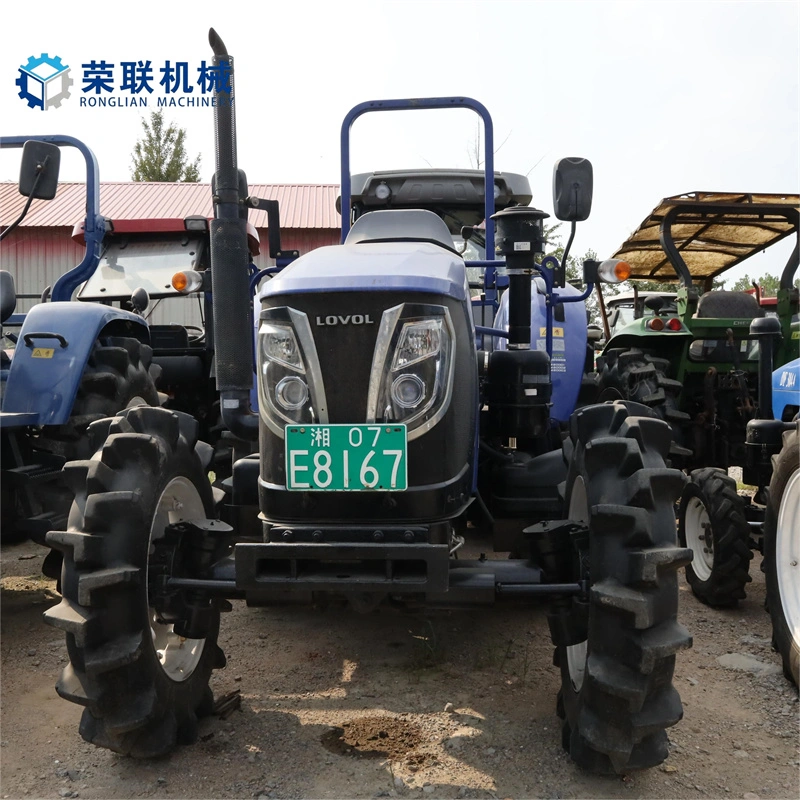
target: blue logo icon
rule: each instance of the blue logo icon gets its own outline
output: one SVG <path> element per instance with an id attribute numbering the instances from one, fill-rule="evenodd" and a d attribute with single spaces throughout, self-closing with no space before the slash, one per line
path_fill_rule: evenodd
<path id="1" fill-rule="evenodd" d="M 27 63 L 19 67 L 19 76 L 15 83 L 20 89 L 18 97 L 25 100 L 30 108 L 37 108 L 43 111 L 50 108 L 58 108 L 63 100 L 70 96 L 70 91 L 73 81 L 69 75 L 70 69 L 68 65 L 64 65 L 60 57 L 42 53 L 39 57 L 29 56 Z"/>

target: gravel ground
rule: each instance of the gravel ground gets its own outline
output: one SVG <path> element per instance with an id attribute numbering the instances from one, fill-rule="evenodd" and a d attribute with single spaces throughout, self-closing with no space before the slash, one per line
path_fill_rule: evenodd
<path id="1" fill-rule="evenodd" d="M 770 623 L 764 608 L 764 581 L 755 556 L 748 598 L 736 610 L 716 611 L 699 604 L 681 582 L 681 620 L 694 636 L 694 649 L 678 654 L 675 681 L 686 709 L 683 721 L 670 730 L 671 757 L 658 768 L 615 778 L 596 778 L 577 770 L 562 750 L 554 702 L 559 683 L 543 609 L 500 608 L 423 615 L 387 611 L 359 616 L 336 607 L 259 609 L 238 604 L 223 620 L 220 642 L 229 657 L 228 667 L 214 675 L 211 683 L 217 697 L 238 691 L 242 705 L 227 716 L 203 720 L 199 741 L 161 760 L 137 761 L 89 746 L 78 735 L 80 708 L 57 698 L 53 686 L 67 659 L 63 636 L 41 622 L 42 611 L 57 601 L 54 584 L 40 575 L 42 548 L 27 544 L 2 547 L 2 712 L 0 738 L 3 798 L 370 798 L 375 797 L 508 798 L 798 798 L 798 694 L 782 675 L 779 659 L 770 647 Z"/>

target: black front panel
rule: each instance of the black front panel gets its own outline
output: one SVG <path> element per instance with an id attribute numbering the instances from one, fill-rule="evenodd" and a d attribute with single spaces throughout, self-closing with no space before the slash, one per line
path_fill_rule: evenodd
<path id="1" fill-rule="evenodd" d="M 368 388 L 376 340 L 383 312 L 403 303 L 442 305 L 448 307 L 454 331 L 455 351 L 454 385 L 449 407 L 443 418 L 429 431 L 408 443 L 408 490 L 404 492 L 286 492 L 284 441 L 261 424 L 261 479 L 270 486 L 260 488 L 261 509 L 269 520 L 369 521 L 390 520 L 403 521 L 445 519 L 457 515 L 469 499 L 472 487 L 472 454 L 475 436 L 477 396 L 477 377 L 475 348 L 464 306 L 457 301 L 436 295 L 402 292 L 345 292 L 341 293 L 306 293 L 266 298 L 263 308 L 288 306 L 307 315 L 318 354 L 331 423 L 366 423 Z"/>

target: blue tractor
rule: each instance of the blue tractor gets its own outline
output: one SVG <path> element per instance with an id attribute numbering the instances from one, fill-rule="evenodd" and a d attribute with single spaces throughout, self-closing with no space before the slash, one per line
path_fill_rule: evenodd
<path id="1" fill-rule="evenodd" d="M 46 531 L 65 526 L 73 495 L 61 472 L 65 461 L 90 457 L 95 450 L 88 431 L 89 424 L 134 404 L 159 405 L 155 382 L 161 369 L 152 363 L 149 329 L 141 314 L 99 303 L 70 303 L 74 291 L 94 272 L 99 263 L 107 226 L 99 211 L 99 177 L 96 157 L 85 144 L 69 136 L 40 136 L 36 137 L 2 137 L 0 148 L 22 148 L 19 193 L 28 197 L 18 219 L 1 234 L 6 238 L 23 219 L 34 199 L 48 201 L 56 195 L 61 147 L 76 147 L 85 160 L 87 197 L 84 227 L 85 255 L 81 263 L 58 279 L 47 302 L 38 303 L 26 314 L 15 314 L 16 298 L 12 274 L 0 270 L 3 335 L 10 348 L 2 350 L 2 409 L 0 427 L 2 438 L 2 533 L 4 540 L 27 536 L 43 544 Z M 45 564 L 48 574 L 56 572 L 60 559 L 57 554 Z"/>
<path id="2" fill-rule="evenodd" d="M 551 414 L 558 339 L 567 339 L 568 307 L 579 308 L 597 280 L 618 278 L 618 262 L 585 263 L 586 290 L 572 293 L 557 288 L 557 264 L 541 264 L 544 213 L 527 206 L 493 207 L 492 120 L 483 105 L 464 97 L 366 102 L 349 111 L 342 127 L 342 243 L 303 255 L 261 287 L 255 309 L 257 411 L 251 400 L 254 374 L 246 225 L 251 199 L 236 160 L 233 82 L 216 97 L 215 217 L 210 226 L 216 378 L 225 425 L 235 436 L 258 443 L 257 452 L 236 461 L 219 514 L 196 445 L 199 424 L 188 413 L 139 406 L 89 425 L 96 453 L 63 468 L 77 495 L 67 526 L 46 536 L 63 553 L 62 602 L 46 612 L 46 621 L 66 632 L 70 660 L 57 685 L 59 695 L 84 707 L 79 731 L 88 742 L 136 757 L 159 755 L 197 736 L 197 717 L 211 710 L 210 672 L 226 664 L 218 640 L 221 613 L 237 598 L 256 606 L 337 594 L 361 612 L 386 604 L 439 607 L 550 600 L 549 624 L 562 681 L 556 707 L 563 720 L 563 747 L 587 771 L 621 773 L 657 765 L 668 756 L 667 728 L 682 718 L 682 704 L 672 681 L 676 653 L 692 641 L 678 621 L 678 569 L 690 561 L 692 552 L 677 545 L 674 507 L 685 478 L 665 465 L 671 439 L 669 426 L 641 405 L 622 401 L 588 407 L 559 419 Z M 485 124 L 485 293 L 497 289 L 497 271 L 505 271 L 508 310 L 504 325 L 475 325 L 467 268 L 444 221 L 429 209 L 388 208 L 351 216 L 349 126 L 367 111 L 463 107 L 477 112 Z M 591 167 L 582 159 L 565 159 L 555 168 L 555 216 L 574 223 L 590 213 Z M 233 60 L 213 30 L 214 65 L 233 71 Z M 494 557 L 458 557 L 487 540 Z M 505 348 L 476 348 L 476 343 L 504 339 Z"/>
<path id="3" fill-rule="evenodd" d="M 768 413 L 774 410 L 775 420 L 752 420 L 748 426 L 748 442 L 759 488 L 768 486 L 763 524 L 763 555 L 762 568 L 765 574 L 767 597 L 766 601 L 773 628 L 773 645 L 781 657 L 785 676 L 800 687 L 800 357 L 773 371 L 772 395 L 762 399 Z M 800 324 L 793 322 L 791 330 L 792 341 L 800 340 Z M 766 369 L 770 358 L 762 356 Z"/>

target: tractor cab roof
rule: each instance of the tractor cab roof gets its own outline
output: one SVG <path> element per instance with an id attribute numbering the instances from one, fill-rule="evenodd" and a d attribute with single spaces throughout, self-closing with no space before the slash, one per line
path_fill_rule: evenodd
<path id="1" fill-rule="evenodd" d="M 133 236 L 138 240 L 153 236 L 167 234 L 195 234 L 200 233 L 207 235 L 209 228 L 209 220 L 201 215 L 182 218 L 105 219 L 107 243 L 114 236 L 121 237 L 126 235 Z M 254 226 L 248 222 L 247 227 L 249 249 L 252 255 L 258 255 L 260 251 L 260 240 L 258 232 Z M 79 244 L 85 244 L 84 237 L 84 223 L 80 222 L 73 227 L 72 239 Z"/>
<path id="2" fill-rule="evenodd" d="M 631 279 L 652 280 L 674 282 L 677 274 L 685 284 L 689 278 L 707 281 L 789 236 L 797 236 L 800 194 L 768 194 L 691 192 L 663 199 L 615 253 L 613 257 L 623 259 L 631 265 Z"/>
<path id="3" fill-rule="evenodd" d="M 461 226 L 476 226 L 484 220 L 484 185 L 486 178 L 484 170 L 428 168 L 430 169 L 389 170 L 355 174 L 351 177 L 351 200 L 357 216 L 370 211 L 390 209 L 426 209 L 434 211 L 442 218 L 451 232 L 460 235 Z M 529 205 L 532 199 L 532 191 L 528 180 L 525 176 L 514 173 L 495 171 L 493 192 L 497 211 L 510 206 Z M 341 196 L 337 200 L 337 210 L 341 211 Z"/>

